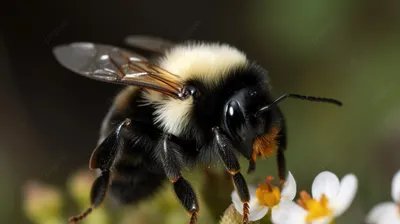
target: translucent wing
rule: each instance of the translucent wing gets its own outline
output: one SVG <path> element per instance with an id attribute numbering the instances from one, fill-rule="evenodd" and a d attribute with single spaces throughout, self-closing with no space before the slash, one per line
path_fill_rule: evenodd
<path id="1" fill-rule="evenodd" d="M 168 49 L 174 46 L 176 44 L 171 41 L 157 37 L 149 36 L 136 35 L 132 35 L 125 38 L 125 42 L 127 45 L 156 53 L 162 53 L 166 51 Z"/>
<path id="2" fill-rule="evenodd" d="M 89 43 L 73 43 L 68 45 L 62 45 L 54 48 L 53 52 L 57 60 L 65 67 L 77 73 L 87 77 L 101 81 L 119 84 L 139 86 L 161 92 L 167 95 L 177 98 L 184 98 L 186 94 L 184 94 L 184 86 L 178 77 L 155 65 L 147 61 L 145 58 L 138 54 L 112 46 Z"/>

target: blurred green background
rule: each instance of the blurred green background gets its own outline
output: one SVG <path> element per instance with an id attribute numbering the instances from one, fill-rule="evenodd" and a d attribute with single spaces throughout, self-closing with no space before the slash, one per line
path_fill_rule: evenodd
<path id="1" fill-rule="evenodd" d="M 273 95 L 278 96 L 283 93 L 297 93 L 338 98 L 345 104 L 341 109 L 330 105 L 291 100 L 282 103 L 281 107 L 287 119 L 289 143 L 286 155 L 289 169 L 297 180 L 299 189 L 310 190 L 312 180 L 320 171 L 331 170 L 341 177 L 347 173 L 355 173 L 359 179 L 359 189 L 356 199 L 349 209 L 336 223 L 361 223 L 365 215 L 375 203 L 390 199 L 390 184 L 392 176 L 400 167 L 399 151 L 400 123 L 400 87 L 400 2 L 387 0 L 379 1 L 339 0 L 271 1 L 108 1 L 25 1 L 11 2 L 4 15 L 5 24 L 0 37 L 0 97 L 1 101 L 0 134 L 0 223 L 32 223 L 23 212 L 24 187 L 29 179 L 57 187 L 64 197 L 62 213 L 65 218 L 80 211 L 68 193 L 68 182 L 78 170 L 87 170 L 87 162 L 96 144 L 100 123 L 110 103 L 120 87 L 83 78 L 63 69 L 54 59 L 51 51 L 54 46 L 73 41 L 90 41 L 116 45 L 124 47 L 123 38 L 134 33 L 158 36 L 176 41 L 191 39 L 226 42 L 246 52 L 249 58 L 256 60 L 269 71 L 273 88 Z M 122 214 L 110 207 L 112 217 L 130 216 L 123 223 L 134 223 L 141 214 L 145 217 L 158 217 L 153 213 L 162 212 L 176 220 L 168 223 L 186 222 L 187 214 L 174 200 L 169 187 L 157 197 L 161 202 L 148 202 L 140 207 L 126 208 L 126 212 Z M 248 182 L 255 184 L 268 175 L 276 175 L 276 165 L 274 157 L 263 161 L 259 160 L 257 172 L 247 177 Z M 204 174 L 199 171 L 187 175 L 199 192 L 203 191 Z M 203 223 L 213 222 L 209 211 L 203 205 L 201 214 Z M 229 198 L 231 191 L 230 185 L 224 193 Z M 152 223 L 151 219 L 145 218 L 140 223 Z M 219 177 L 217 182 L 224 183 Z"/>

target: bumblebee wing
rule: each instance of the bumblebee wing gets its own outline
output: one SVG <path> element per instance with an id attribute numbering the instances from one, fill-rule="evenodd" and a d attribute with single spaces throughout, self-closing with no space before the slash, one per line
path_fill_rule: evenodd
<path id="1" fill-rule="evenodd" d="M 137 48 L 155 53 L 162 53 L 169 49 L 170 48 L 171 48 L 176 44 L 171 41 L 157 37 L 150 36 L 136 35 L 132 35 L 127 37 L 124 40 L 126 44 L 131 46 Z"/>
<path id="2" fill-rule="evenodd" d="M 152 63 L 148 62 L 146 58 L 138 54 L 112 46 L 89 43 L 74 43 L 67 45 L 62 45 L 55 48 L 53 52 L 57 60 L 65 67 L 74 72 L 89 78 L 106 82 L 127 85 L 132 85 L 154 90 L 176 98 L 181 98 L 184 90 L 184 86 L 179 77 L 174 75 Z"/>

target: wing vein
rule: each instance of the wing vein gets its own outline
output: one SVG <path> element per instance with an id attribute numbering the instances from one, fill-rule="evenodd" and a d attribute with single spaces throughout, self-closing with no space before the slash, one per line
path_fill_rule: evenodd
<path id="1" fill-rule="evenodd" d="M 177 76 L 169 72 L 155 64 L 150 63 L 147 59 L 136 53 L 108 45 L 89 43 L 72 43 L 68 45 L 57 46 L 53 51 L 60 64 L 74 72 L 84 76 L 90 78 L 100 81 L 112 83 L 137 86 L 142 88 L 154 90 L 171 97 L 183 100 L 188 96 L 183 93 L 185 90 L 184 82 Z"/>

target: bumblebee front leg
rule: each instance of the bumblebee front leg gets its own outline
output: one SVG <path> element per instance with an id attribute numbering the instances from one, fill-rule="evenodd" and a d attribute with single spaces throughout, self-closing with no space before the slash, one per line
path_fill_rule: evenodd
<path id="1" fill-rule="evenodd" d="M 167 176 L 173 184 L 175 193 L 181 203 L 190 215 L 190 219 L 189 223 L 194 224 L 196 223 L 199 210 L 198 200 L 196 195 L 192 187 L 189 182 L 185 180 L 180 171 L 182 167 L 182 156 L 180 151 L 180 147 L 172 142 L 170 134 L 166 134 L 162 136 L 158 149 L 158 156 L 162 163 L 164 169 Z"/>
<path id="2" fill-rule="evenodd" d="M 243 176 L 240 172 L 240 165 L 236 156 L 233 151 L 233 147 L 229 139 L 220 131 L 218 127 L 214 127 L 212 131 L 213 131 L 215 144 L 216 144 L 219 156 L 227 170 L 231 175 L 235 189 L 238 193 L 239 197 L 243 204 L 243 223 L 247 223 L 249 222 L 248 218 L 250 209 L 249 206 L 250 196 L 246 181 Z"/>
<path id="3" fill-rule="evenodd" d="M 276 156 L 278 169 L 278 174 L 280 181 L 282 187 L 286 180 L 287 171 L 286 168 L 286 161 L 285 157 L 284 152 L 287 146 L 287 138 L 285 120 L 282 113 L 278 107 L 274 111 L 274 119 L 279 125 L 279 132 L 276 141 L 279 142 Z"/>
<path id="4" fill-rule="evenodd" d="M 91 156 L 89 165 L 90 169 L 97 169 L 97 168 L 101 170 L 101 174 L 93 183 L 90 195 L 91 206 L 85 211 L 79 215 L 71 217 L 69 220 L 70 223 L 75 223 L 83 219 L 92 212 L 94 208 L 98 207 L 103 201 L 107 193 L 110 181 L 110 170 L 118 154 L 121 150 L 123 145 L 123 141 L 121 135 L 121 131 L 123 127 L 129 126 L 131 122 L 130 119 L 126 119 L 126 120 L 120 123 L 97 147 L 93 152 Z"/>

